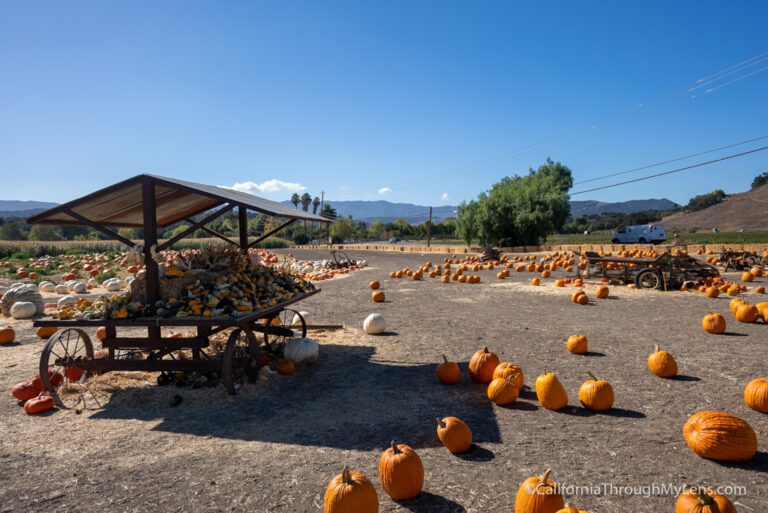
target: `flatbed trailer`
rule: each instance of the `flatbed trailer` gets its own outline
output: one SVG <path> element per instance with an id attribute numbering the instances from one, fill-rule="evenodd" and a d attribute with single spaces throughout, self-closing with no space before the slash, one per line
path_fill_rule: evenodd
<path id="1" fill-rule="evenodd" d="M 606 278 L 626 283 L 634 283 L 639 289 L 655 289 L 662 290 L 677 289 L 684 283 L 690 281 L 696 282 L 708 277 L 719 277 L 719 271 L 715 266 L 686 255 L 674 255 L 668 252 L 664 252 L 656 258 L 629 258 L 610 256 L 601 256 L 597 253 L 588 251 L 584 253 L 573 252 L 587 261 L 586 277 L 595 277 Z"/>

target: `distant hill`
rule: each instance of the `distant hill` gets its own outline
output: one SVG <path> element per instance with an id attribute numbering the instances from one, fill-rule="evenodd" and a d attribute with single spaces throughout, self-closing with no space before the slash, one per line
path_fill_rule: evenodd
<path id="1" fill-rule="evenodd" d="M 399 218 L 403 219 L 414 226 L 428 220 L 429 216 L 429 206 L 423 206 L 407 203 L 395 203 L 383 200 L 377 201 L 328 201 L 338 214 L 345 217 L 351 215 L 354 220 L 369 223 L 379 220 L 384 223 L 393 222 Z M 432 217 L 433 221 L 438 223 L 449 217 L 455 217 L 456 206 L 435 206 L 433 210 Z M 282 203 L 293 206 L 288 200 Z"/>
<path id="2" fill-rule="evenodd" d="M 663 218 L 661 222 L 669 233 L 671 229 L 688 230 L 693 228 L 704 231 L 710 231 L 716 226 L 719 231 L 760 230 L 768 230 L 768 185 L 744 193 L 730 194 L 721 202 L 703 210 L 689 213 L 679 212 Z"/>
<path id="3" fill-rule="evenodd" d="M 23 217 L 27 217 L 34 214 L 48 209 L 58 205 L 56 203 L 48 202 L 32 201 L 0 200 L 0 217 L 8 216 Z"/>
<path id="4" fill-rule="evenodd" d="M 664 198 L 660 199 L 633 200 L 622 202 L 609 203 L 591 200 L 579 201 L 571 201 L 571 216 L 586 216 L 594 214 L 613 213 L 621 213 L 626 214 L 648 210 L 670 210 L 679 207 L 676 203 Z"/>

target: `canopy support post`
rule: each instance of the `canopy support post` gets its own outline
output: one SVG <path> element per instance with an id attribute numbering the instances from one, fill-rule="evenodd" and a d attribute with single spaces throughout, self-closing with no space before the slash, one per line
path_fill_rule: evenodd
<path id="1" fill-rule="evenodd" d="M 238 205 L 239 225 L 239 245 L 241 253 L 247 254 L 249 248 L 248 241 L 248 229 L 247 208 L 243 205 Z"/>
<path id="2" fill-rule="evenodd" d="M 155 194 L 155 186 L 152 180 L 145 176 L 142 182 L 142 205 L 143 209 L 145 274 L 146 294 L 146 301 L 154 311 L 155 304 L 159 297 L 159 272 L 158 265 L 152 257 L 151 248 L 157 244 L 157 228 Z M 150 326 L 148 329 L 149 338 L 160 338 L 160 327 Z"/>

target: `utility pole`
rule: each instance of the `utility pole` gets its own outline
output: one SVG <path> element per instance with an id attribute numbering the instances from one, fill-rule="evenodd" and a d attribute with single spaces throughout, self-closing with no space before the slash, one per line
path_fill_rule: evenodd
<path id="1" fill-rule="evenodd" d="M 429 212 L 428 230 L 427 239 L 427 247 L 430 247 L 431 239 L 431 234 L 432 214 L 432 208 L 430 205 Z"/>

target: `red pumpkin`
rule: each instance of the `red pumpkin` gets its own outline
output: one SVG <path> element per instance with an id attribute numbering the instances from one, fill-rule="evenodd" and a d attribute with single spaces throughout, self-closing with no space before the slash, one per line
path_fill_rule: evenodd
<path id="1" fill-rule="evenodd" d="M 13 397 L 20 401 L 26 401 L 33 398 L 39 396 L 40 390 L 31 383 L 31 381 L 17 383 L 12 389 L 12 393 Z"/>
<path id="2" fill-rule="evenodd" d="M 35 414 L 47 411 L 53 409 L 55 405 L 53 398 L 50 396 L 44 395 L 43 395 L 27 400 L 24 405 L 24 409 L 27 414 Z"/>

